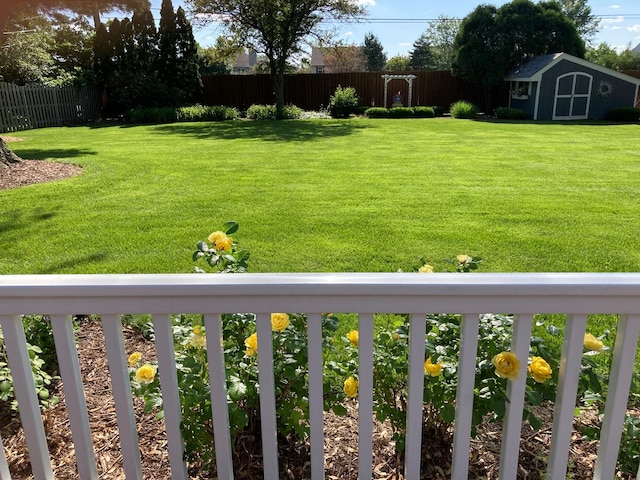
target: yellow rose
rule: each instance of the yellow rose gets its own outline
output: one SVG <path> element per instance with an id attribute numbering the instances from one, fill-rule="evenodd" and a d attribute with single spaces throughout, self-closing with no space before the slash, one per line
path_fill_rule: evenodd
<path id="1" fill-rule="evenodd" d="M 193 329 L 193 333 L 196 335 L 200 335 L 202 330 L 201 327 L 202 326 L 195 326 Z"/>
<path id="2" fill-rule="evenodd" d="M 463 264 L 465 264 L 471 261 L 472 258 L 469 256 L 465 254 L 460 254 L 462 255 L 457 255 L 456 260 L 457 258 L 458 263 Z"/>
<path id="3" fill-rule="evenodd" d="M 154 380 L 156 373 L 156 368 L 150 364 L 143 364 L 136 372 L 136 380 L 141 383 L 150 383 Z"/>
<path id="4" fill-rule="evenodd" d="M 433 266 L 426 264 L 419 268 L 418 272 L 421 273 L 433 273 L 434 271 L 434 270 Z"/>
<path id="5" fill-rule="evenodd" d="M 136 365 L 142 358 L 142 353 L 138 352 L 133 352 L 128 358 L 128 363 L 131 367 L 132 366 Z"/>
<path id="6" fill-rule="evenodd" d="M 257 333 L 254 333 L 248 337 L 244 342 L 246 347 L 247 347 L 246 352 L 245 352 L 247 356 L 254 356 L 258 349 L 258 344 Z"/>
<path id="7" fill-rule="evenodd" d="M 400 337 L 399 333 L 395 332 L 393 332 L 392 335 L 392 339 L 394 340 L 398 340 Z"/>
<path id="8" fill-rule="evenodd" d="M 232 237 L 224 236 L 225 237 L 219 239 L 215 241 L 215 247 L 217 251 L 228 251 L 231 247 L 233 243 L 233 241 Z"/>
<path id="9" fill-rule="evenodd" d="M 225 233 L 221 231 L 215 231 L 209 235 L 208 240 L 210 243 L 214 244 L 219 240 L 226 237 Z"/>
<path id="10" fill-rule="evenodd" d="M 520 363 L 516 355 L 510 352 L 502 352 L 492 357 L 492 363 L 494 366 L 496 375 L 501 378 L 506 378 L 513 381 L 517 379 L 519 374 Z"/>
<path id="11" fill-rule="evenodd" d="M 552 370 L 549 364 L 541 357 L 533 356 L 529 365 L 528 369 L 535 381 L 539 383 L 543 383 L 547 380 L 551 378 Z"/>
<path id="12" fill-rule="evenodd" d="M 442 373 L 443 367 L 443 363 L 439 362 L 433 365 L 431 358 L 428 358 L 424 364 L 424 374 L 427 375 L 427 374 L 433 377 L 437 377 Z"/>
<path id="13" fill-rule="evenodd" d="M 189 341 L 189 345 L 195 348 L 202 348 L 206 347 L 206 336 L 204 335 L 198 335 L 194 333 L 194 334 L 190 336 Z"/>
<path id="14" fill-rule="evenodd" d="M 285 313 L 271 313 L 271 321 L 272 331 L 282 332 L 290 325 L 289 315 Z"/>
<path id="15" fill-rule="evenodd" d="M 599 352 L 604 348 L 603 342 L 599 340 L 593 335 L 587 332 L 584 337 L 584 346 L 587 350 Z"/>
<path id="16" fill-rule="evenodd" d="M 352 398 L 357 396 L 358 392 L 358 381 L 352 376 L 345 380 L 344 385 L 344 391 L 347 396 Z"/>
<path id="17" fill-rule="evenodd" d="M 346 338 L 350 341 L 351 346 L 356 347 L 358 346 L 359 340 L 359 332 L 356 330 L 352 330 L 346 334 Z"/>

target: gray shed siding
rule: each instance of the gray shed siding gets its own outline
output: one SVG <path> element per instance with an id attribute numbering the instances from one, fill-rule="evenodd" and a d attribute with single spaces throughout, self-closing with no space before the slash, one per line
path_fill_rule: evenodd
<path id="1" fill-rule="evenodd" d="M 528 99 L 524 100 L 511 97 L 509 101 L 509 106 L 512 108 L 520 109 L 525 111 L 530 119 L 534 119 L 535 109 L 535 101 L 537 92 L 537 88 L 538 82 L 531 82 L 531 92 Z"/>
<path id="2" fill-rule="evenodd" d="M 538 111 L 538 120 L 552 120 L 556 87 L 556 80 L 559 76 L 569 73 L 585 73 L 593 77 L 591 85 L 589 110 L 587 115 L 591 119 L 603 119 L 611 108 L 623 106 L 632 106 L 635 102 L 636 86 L 631 83 L 599 71 L 572 62 L 567 59 L 563 59 L 544 73 L 542 77 L 540 93 L 541 98 Z M 608 82 L 612 87 L 612 93 L 605 98 L 597 93 L 602 81 Z M 535 100 L 531 104 L 532 109 Z"/>

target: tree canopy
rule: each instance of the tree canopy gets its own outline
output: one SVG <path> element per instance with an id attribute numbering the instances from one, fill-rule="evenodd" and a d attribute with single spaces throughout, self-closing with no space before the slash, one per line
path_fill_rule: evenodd
<path id="1" fill-rule="evenodd" d="M 423 33 L 413 44 L 413 49 L 409 52 L 410 59 L 410 63 L 412 70 L 434 70 L 435 60 L 429 38 Z"/>
<path id="2" fill-rule="evenodd" d="M 453 65 L 453 73 L 482 87 L 485 92 L 485 109 L 490 107 L 490 90 L 502 82 L 505 74 L 514 67 L 536 56 L 550 53 L 565 52 L 581 58 L 585 56 L 585 44 L 579 35 L 573 22 L 564 14 L 555 2 L 535 4 L 528 0 L 515 0 L 499 8 L 489 5 L 481 5 L 463 20 L 454 44 L 455 55 Z"/>
<path id="3" fill-rule="evenodd" d="M 266 56 L 268 60 L 275 93 L 275 100 L 278 118 L 282 118 L 284 106 L 284 76 L 288 59 L 301 51 L 303 41 L 309 37 L 322 35 L 320 24 L 323 20 L 356 18 L 364 14 L 364 10 L 353 0 L 186 0 L 187 4 L 199 18 L 222 22 L 232 36 L 238 39 L 241 45 Z"/>
<path id="4" fill-rule="evenodd" d="M 387 57 L 384 51 L 383 46 L 377 36 L 370 32 L 365 35 L 362 51 L 366 61 L 365 69 L 369 72 L 375 72 L 384 70 L 387 59 Z"/>
<path id="5" fill-rule="evenodd" d="M 588 3 L 588 0 L 550 0 L 550 2 L 555 3 L 560 6 L 561 11 L 570 19 L 573 21 L 578 33 L 587 44 L 591 44 L 595 36 L 599 29 L 600 24 L 600 20 L 592 14 L 591 8 Z"/>

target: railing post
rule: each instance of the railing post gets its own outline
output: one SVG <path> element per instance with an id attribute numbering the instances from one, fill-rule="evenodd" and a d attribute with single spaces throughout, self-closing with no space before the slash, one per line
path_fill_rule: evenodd
<path id="1" fill-rule="evenodd" d="M 524 400 L 527 377 L 527 371 L 533 315 L 522 315 L 514 318 L 511 349 L 520 361 L 520 369 L 518 378 L 513 381 L 507 381 L 507 396 L 509 400 L 506 407 L 505 419 L 503 424 L 502 435 L 500 465 L 500 479 L 516 479 L 519 462 L 519 456 Z"/>
<path id="2" fill-rule="evenodd" d="M 458 378 L 456 400 L 455 424 L 453 449 L 452 480 L 462 480 L 468 478 L 470 438 L 472 422 L 478 339 L 479 321 L 477 314 L 466 314 L 461 320 L 460 337 L 460 353 L 457 371 Z"/>
<path id="3" fill-rule="evenodd" d="M 623 316 L 619 319 L 615 342 L 609 383 L 607 391 L 607 397 L 601 431 L 599 448 L 595 468 L 594 480 L 608 480 L 614 478 L 622 430 L 627 409 L 628 398 L 640 331 L 640 314 L 630 316 Z"/>
<path id="4" fill-rule="evenodd" d="M 270 314 L 258 314 L 256 318 L 258 343 L 258 370 L 260 390 L 260 413 L 262 432 L 262 442 L 265 479 L 278 479 L 279 470 L 275 394 L 274 370 L 273 365 L 273 350 Z"/>
<path id="5" fill-rule="evenodd" d="M 567 319 L 564 336 L 558 379 L 559 390 L 556 395 L 553 419 L 553 427 L 551 439 L 551 449 L 547 469 L 547 480 L 564 480 L 566 476 L 567 466 L 576 402 L 577 389 L 580 375 L 584 337 L 587 319 L 587 315 L 574 315 Z"/>
<path id="6" fill-rule="evenodd" d="M 410 322 L 409 343 L 408 401 L 406 424 L 406 439 L 405 470 L 404 475 L 407 480 L 416 480 L 420 478 L 422 430 L 423 424 L 424 367 L 425 355 L 425 345 L 426 323 L 425 315 L 412 314 Z"/>
<path id="7" fill-rule="evenodd" d="M 358 372 L 359 380 L 358 398 L 359 406 L 359 442 L 358 463 L 359 479 L 372 479 L 372 468 L 373 454 L 372 449 L 373 427 L 373 315 L 368 313 L 359 315 L 359 331 L 358 354 L 359 368 Z"/>
<path id="8" fill-rule="evenodd" d="M 25 436 L 33 473 L 35 478 L 39 480 L 54 480 L 42 418 L 28 353 L 22 320 L 20 315 L 10 316 L 0 315 L 0 324 L 4 337 L 4 341 L 11 369 L 15 393 L 20 409 L 20 416 Z"/>
<path id="9" fill-rule="evenodd" d="M 52 315 L 51 323 L 65 396 L 65 402 L 70 422 L 75 450 L 79 476 L 81 480 L 98 478 L 86 402 L 84 392 L 77 350 L 76 350 L 72 319 L 69 315 Z"/>
<path id="10" fill-rule="evenodd" d="M 310 432 L 311 476 L 312 480 L 325 479 L 324 466 L 324 435 L 323 412 L 323 356 L 322 317 L 318 314 L 309 314 L 307 320 L 308 356 L 309 380 L 309 404 Z"/>

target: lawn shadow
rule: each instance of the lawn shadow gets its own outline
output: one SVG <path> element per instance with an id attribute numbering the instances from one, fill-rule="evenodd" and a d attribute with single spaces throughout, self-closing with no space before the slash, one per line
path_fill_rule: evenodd
<path id="1" fill-rule="evenodd" d="M 508 124 L 523 124 L 535 126 L 547 126 L 551 125 L 556 126 L 594 126 L 598 127 L 607 126 L 630 125 L 640 125 L 638 122 L 617 122 L 605 120 L 557 120 L 553 121 L 549 120 L 537 120 L 527 119 L 523 120 L 507 119 L 500 119 L 492 117 L 483 117 L 475 119 L 476 121 L 485 123 Z"/>
<path id="2" fill-rule="evenodd" d="M 23 210 L 16 210 L 9 212 L 2 216 L 2 221 L 0 221 L 0 234 L 6 233 L 11 231 L 20 229 L 28 225 L 31 225 L 35 222 L 48 220 L 54 217 L 57 213 L 56 209 L 46 211 L 40 208 L 36 208 L 34 211 L 27 213 Z"/>
<path id="3" fill-rule="evenodd" d="M 43 274 L 54 274 L 61 273 L 61 270 L 72 267 L 75 268 L 81 265 L 87 265 L 92 263 L 102 261 L 108 257 L 107 253 L 102 252 L 98 253 L 94 253 L 88 254 L 70 259 L 54 264 L 38 273 Z"/>
<path id="4" fill-rule="evenodd" d="M 85 148 L 52 149 L 24 149 L 14 148 L 14 151 L 17 155 L 26 160 L 39 160 L 62 159 L 67 159 L 90 155 L 95 155 L 98 153 L 93 150 Z"/>
<path id="5" fill-rule="evenodd" d="M 367 126 L 360 122 L 352 122 L 348 120 L 297 121 L 287 120 L 276 121 L 266 120 L 255 121 L 249 120 L 233 121 L 160 125 L 153 128 L 157 134 L 173 134 L 191 136 L 197 138 L 215 138 L 231 140 L 238 139 L 253 139 L 257 138 L 267 141 L 285 141 L 304 142 L 311 141 L 321 138 L 340 137 L 348 135 Z"/>

